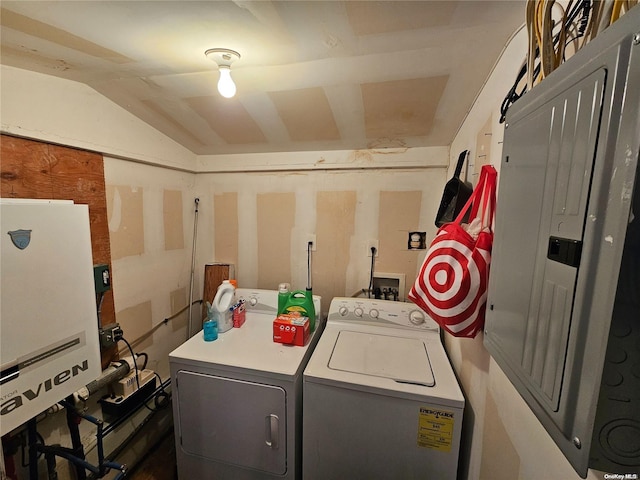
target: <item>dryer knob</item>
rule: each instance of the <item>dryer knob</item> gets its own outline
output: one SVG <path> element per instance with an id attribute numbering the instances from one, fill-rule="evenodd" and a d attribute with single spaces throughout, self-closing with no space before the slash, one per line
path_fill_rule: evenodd
<path id="1" fill-rule="evenodd" d="M 340 306 L 338 312 L 341 316 L 346 316 L 348 313 L 348 308 L 344 306 Z"/>
<path id="2" fill-rule="evenodd" d="M 409 317 L 410 322 L 415 325 L 420 325 L 424 323 L 425 321 L 425 317 L 424 313 L 418 310 L 414 310 L 410 312 Z"/>
<path id="3" fill-rule="evenodd" d="M 360 317 L 362 317 L 364 312 L 363 313 L 363 309 L 359 307 L 356 307 L 354 310 L 354 312 L 355 316 Z"/>
<path id="4" fill-rule="evenodd" d="M 257 298 L 254 296 L 253 296 L 249 298 L 249 303 L 251 306 L 255 306 L 258 302 Z"/>
<path id="5" fill-rule="evenodd" d="M 376 309 L 371 309 L 369 313 L 369 316 L 372 318 L 378 318 L 379 316 L 379 311 Z"/>

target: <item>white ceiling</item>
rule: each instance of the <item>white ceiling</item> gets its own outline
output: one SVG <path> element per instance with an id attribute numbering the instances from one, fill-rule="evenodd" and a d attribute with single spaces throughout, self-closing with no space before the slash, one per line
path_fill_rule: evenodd
<path id="1" fill-rule="evenodd" d="M 1 1 L 1 63 L 85 83 L 196 154 L 210 154 L 429 146 L 449 145 L 510 36 L 524 23 L 524 1 L 248 1 Z M 231 66 L 238 93 L 233 99 L 223 99 L 217 92 L 217 65 L 203 55 L 206 49 L 219 47 L 237 50 L 242 57 Z"/>

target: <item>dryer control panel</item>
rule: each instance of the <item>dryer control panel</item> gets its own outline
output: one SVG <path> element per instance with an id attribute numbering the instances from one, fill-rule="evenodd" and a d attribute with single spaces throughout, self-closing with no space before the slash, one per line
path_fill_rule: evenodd
<path id="1" fill-rule="evenodd" d="M 439 326 L 423 311 L 413 303 L 389 301 L 368 298 L 334 297 L 331 303 L 327 321 L 343 321 L 373 324 L 379 326 L 407 327 L 406 328 L 439 332 Z"/>

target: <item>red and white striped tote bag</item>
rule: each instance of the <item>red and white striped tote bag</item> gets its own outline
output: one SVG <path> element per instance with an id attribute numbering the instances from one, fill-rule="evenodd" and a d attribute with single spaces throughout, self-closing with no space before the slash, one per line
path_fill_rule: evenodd
<path id="1" fill-rule="evenodd" d="M 492 224 L 495 211 L 497 175 L 494 166 L 484 165 L 479 180 L 471 196 L 455 220 L 442 226 L 430 246 L 418 276 L 408 296 L 444 329 L 454 336 L 472 338 L 483 328 L 484 322 L 490 261 L 493 238 Z M 469 226 L 463 227 L 462 220 L 470 207 Z"/>

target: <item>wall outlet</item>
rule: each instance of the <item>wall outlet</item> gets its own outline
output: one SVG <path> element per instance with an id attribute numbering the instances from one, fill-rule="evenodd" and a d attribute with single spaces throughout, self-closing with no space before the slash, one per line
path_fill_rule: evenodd
<path id="1" fill-rule="evenodd" d="M 316 251 L 317 247 L 316 236 L 315 234 L 307 234 L 305 238 L 304 250 L 307 251 L 308 249 L 308 243 L 312 241 L 312 245 L 311 249 L 312 251 Z"/>
<path id="2" fill-rule="evenodd" d="M 378 257 L 379 251 L 379 241 L 374 239 L 371 239 L 367 241 L 367 256 L 370 257 L 372 256 L 372 252 L 371 249 L 375 247 L 375 257 Z"/>

